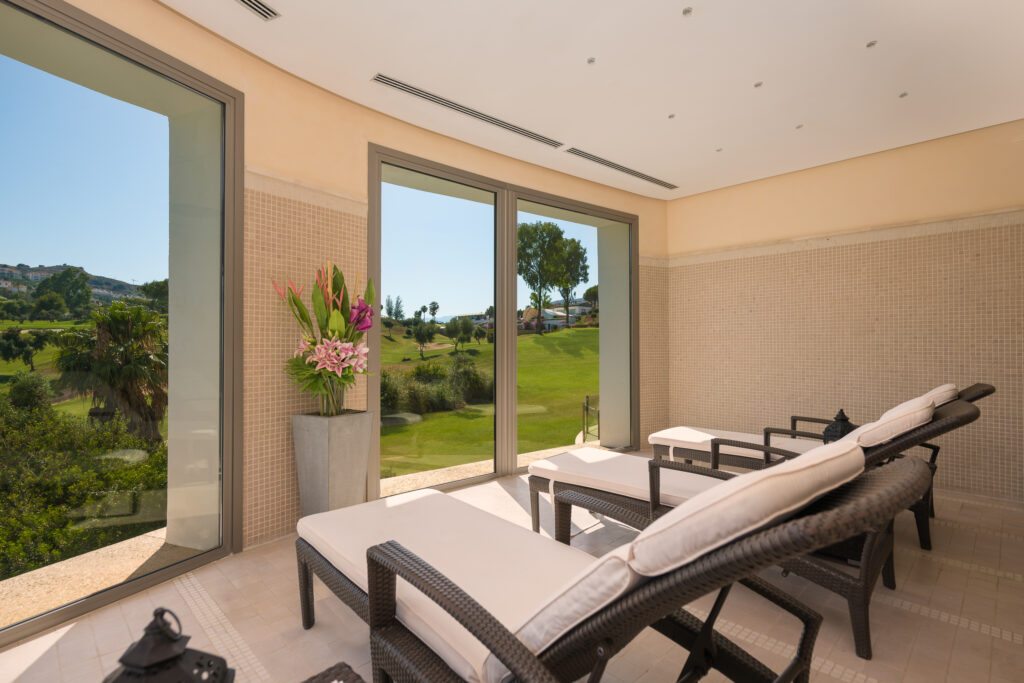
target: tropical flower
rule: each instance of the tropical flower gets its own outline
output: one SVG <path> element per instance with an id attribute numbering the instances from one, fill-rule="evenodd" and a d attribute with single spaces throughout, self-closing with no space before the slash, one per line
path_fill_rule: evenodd
<path id="1" fill-rule="evenodd" d="M 374 314 L 373 307 L 375 292 L 372 280 L 368 281 L 363 294 L 357 294 L 351 304 L 345 280 L 337 266 L 329 262 L 316 271 L 316 286 L 312 292 L 312 305 L 309 309 L 301 298 L 304 287 L 298 287 L 289 279 L 286 287 L 273 282 L 276 291 L 288 305 L 300 328 L 301 336 L 297 347 L 286 367 L 296 386 L 320 398 L 320 415 L 335 415 L 340 413 L 343 407 L 345 389 L 355 383 L 356 375 L 367 373 L 369 348 L 363 340 L 365 333 L 372 327 Z"/>

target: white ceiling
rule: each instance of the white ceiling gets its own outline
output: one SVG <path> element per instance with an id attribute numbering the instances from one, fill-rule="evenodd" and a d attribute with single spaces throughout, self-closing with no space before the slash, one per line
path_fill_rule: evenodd
<path id="1" fill-rule="evenodd" d="M 674 198 L 949 135 L 1024 117 L 1024 0 L 681 0 L 264 0 L 282 15 L 266 23 L 235 0 L 162 0 L 165 4 L 255 54 L 311 82 L 383 113 L 500 153 L 611 186 L 662 199 Z M 558 150 L 371 81 L 378 72 L 564 143 Z M 572 146 L 679 186 L 671 191 L 564 152 Z"/>

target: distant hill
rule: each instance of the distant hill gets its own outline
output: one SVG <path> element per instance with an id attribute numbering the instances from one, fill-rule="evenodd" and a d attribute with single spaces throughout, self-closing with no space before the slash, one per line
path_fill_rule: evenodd
<path id="1" fill-rule="evenodd" d="M 30 292 L 41 281 L 68 268 L 77 267 L 66 264 L 51 266 L 39 266 L 33 267 L 22 264 L 12 265 L 0 264 L 0 280 L 5 280 L 18 285 L 25 285 Z M 89 273 L 85 271 L 89 276 L 88 284 L 93 291 L 94 298 L 105 301 L 129 297 L 139 297 L 143 296 L 138 286 L 113 278 Z"/>

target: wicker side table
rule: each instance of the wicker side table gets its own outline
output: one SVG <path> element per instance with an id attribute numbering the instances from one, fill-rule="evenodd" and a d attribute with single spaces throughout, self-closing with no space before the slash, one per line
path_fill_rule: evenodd
<path id="1" fill-rule="evenodd" d="M 304 683 L 365 683 L 364 679 L 352 670 L 348 663 L 340 662 L 317 674 L 305 680 Z"/>

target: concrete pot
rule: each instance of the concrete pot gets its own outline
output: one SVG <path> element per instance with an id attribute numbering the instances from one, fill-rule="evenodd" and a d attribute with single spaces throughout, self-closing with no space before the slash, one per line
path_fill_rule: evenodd
<path id="1" fill-rule="evenodd" d="M 352 411 L 335 416 L 292 415 L 293 436 L 302 516 L 360 503 L 366 501 L 366 484 L 373 417 L 372 411 Z"/>

